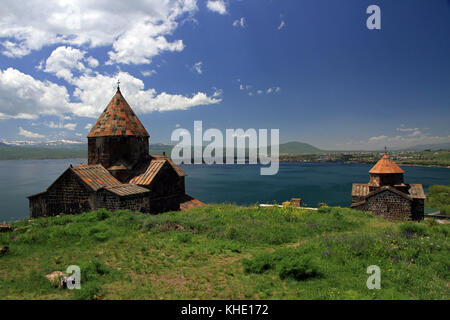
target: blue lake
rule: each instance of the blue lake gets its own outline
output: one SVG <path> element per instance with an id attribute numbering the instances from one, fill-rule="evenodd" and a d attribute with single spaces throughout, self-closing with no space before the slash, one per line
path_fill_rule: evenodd
<path id="1" fill-rule="evenodd" d="M 260 166 L 250 165 L 185 165 L 181 167 L 189 175 L 186 179 L 186 188 L 188 194 L 207 203 L 219 203 L 224 202 L 240 204 L 245 204 L 282 202 L 295 197 L 303 198 L 303 205 L 316 207 L 318 203 L 324 202 L 330 205 L 349 206 L 351 202 L 351 183 L 356 182 L 366 183 L 369 179 L 368 172 L 371 166 L 362 164 L 316 163 L 281 163 L 278 175 L 272 176 L 260 176 Z M 66 159 L 62 160 L 24 160 L 0 161 L 0 221 L 10 221 L 28 218 L 28 201 L 26 197 L 43 191 L 72 164 L 76 165 L 87 162 L 83 159 Z M 423 183 L 426 193 L 429 186 L 435 184 L 450 184 L 450 169 L 442 168 L 409 167 L 404 166 L 406 183 Z"/>

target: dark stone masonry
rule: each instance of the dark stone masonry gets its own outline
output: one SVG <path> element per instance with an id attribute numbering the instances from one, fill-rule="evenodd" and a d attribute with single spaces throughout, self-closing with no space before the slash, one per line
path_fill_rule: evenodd
<path id="1" fill-rule="evenodd" d="M 390 160 L 388 154 L 386 153 L 369 172 L 370 176 L 370 182 L 366 184 L 353 184 L 352 191 L 352 203 L 351 207 L 359 210 L 372 212 L 374 215 L 378 215 L 390 220 L 422 220 L 424 217 L 424 207 L 425 195 L 421 184 L 404 184 L 404 172 L 394 161 Z"/>
<path id="2" fill-rule="evenodd" d="M 149 134 L 117 88 L 117 92 L 93 127 L 88 135 L 88 164 L 84 164 L 74 167 L 70 166 L 46 191 L 29 197 L 30 217 L 35 218 L 45 216 L 53 216 L 61 214 L 77 214 L 102 208 L 112 211 L 127 209 L 148 213 L 157 213 L 173 210 L 183 210 L 203 205 L 203 203 L 185 194 L 185 172 L 166 156 L 150 156 L 149 151 Z"/>

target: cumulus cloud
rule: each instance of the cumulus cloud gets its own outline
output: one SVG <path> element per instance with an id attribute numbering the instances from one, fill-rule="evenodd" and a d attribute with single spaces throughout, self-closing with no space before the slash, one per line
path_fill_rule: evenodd
<path id="1" fill-rule="evenodd" d="M 91 74 L 84 74 L 79 77 L 72 77 L 71 82 L 75 89 L 71 98 L 66 88 L 48 81 L 43 82 L 12 68 L 2 71 L 0 69 L 0 119 L 11 118 L 34 119 L 40 115 L 52 115 L 63 116 L 68 114 L 80 117 L 88 117 L 97 118 L 111 98 L 118 78 L 122 81 L 121 89 L 127 100 L 136 112 L 140 114 L 150 113 L 156 111 L 186 110 L 193 107 L 220 103 L 223 100 L 216 96 L 209 96 L 201 91 L 188 96 L 163 92 L 159 93 L 154 88 L 146 89 L 142 80 L 135 77 L 126 72 L 119 72 L 113 75 Z M 71 102 L 74 97 L 79 102 Z"/>
<path id="2" fill-rule="evenodd" d="M 51 54 L 46 61 L 46 65 L 44 71 L 50 73 L 54 73 L 57 77 L 62 78 L 69 82 L 72 80 L 73 75 L 71 70 L 77 70 L 83 72 L 90 71 L 85 66 L 82 61 L 86 53 L 78 49 L 70 47 L 61 46 L 54 50 Z M 91 61 L 92 64 L 96 64 L 92 60 Z M 98 60 L 97 63 L 98 66 Z"/>
<path id="3" fill-rule="evenodd" d="M 40 115 L 61 115 L 65 113 L 73 113 L 76 109 L 76 105 L 69 103 L 69 93 L 65 87 L 47 81 L 43 82 L 12 68 L 4 70 L 0 70 L 0 112 L 4 117 L 28 119 L 35 118 Z"/>
<path id="4" fill-rule="evenodd" d="M 232 25 L 235 27 L 240 27 L 244 28 L 245 26 L 245 17 L 241 17 L 241 18 L 234 21 Z"/>
<path id="5" fill-rule="evenodd" d="M 206 5 L 208 9 L 212 11 L 220 14 L 223 15 L 227 13 L 227 8 L 225 3 L 224 0 L 208 0 Z"/>
<path id="6" fill-rule="evenodd" d="M 91 56 L 86 59 L 86 60 L 88 64 L 91 68 L 97 68 L 99 65 L 99 61 L 93 57 Z"/>
<path id="7" fill-rule="evenodd" d="M 39 138 L 44 138 L 44 135 L 43 135 L 29 131 L 26 130 L 21 127 L 19 127 L 19 132 L 18 134 L 25 137 L 34 139 Z"/>
<path id="8" fill-rule="evenodd" d="M 25 0 L 20 2 L 13 0 L 4 0 L 0 9 L 0 44 L 2 54 L 11 57 L 21 57 L 49 45 L 60 44 L 75 46 L 97 47 L 102 46 L 113 46 L 109 54 L 111 63 L 149 63 L 154 56 L 164 51 L 181 51 L 184 47 L 182 40 L 169 41 L 166 37 L 171 35 L 178 26 L 178 22 L 182 17 L 193 14 L 198 10 L 196 0 L 155 0 L 151 1 L 135 0 L 124 2 L 120 0 L 102 1 L 94 1 L 80 0 L 74 1 L 62 0 Z M 90 66 L 95 67 L 96 63 L 93 59 Z"/>
<path id="9" fill-rule="evenodd" d="M 156 111 L 186 110 L 192 107 L 203 105 L 218 104 L 222 99 L 207 96 L 204 92 L 198 92 L 190 97 L 177 94 L 171 94 L 164 92 L 158 93 L 155 89 L 151 88 L 146 90 L 143 81 L 125 72 L 120 72 L 113 76 L 103 75 L 85 75 L 75 79 L 74 84 L 76 88 L 73 95 L 82 102 L 77 108 L 77 115 L 89 117 L 97 117 L 102 111 L 111 98 L 111 89 L 115 86 L 117 79 L 121 79 L 121 90 L 127 100 L 136 112 L 140 114 L 150 113 Z"/>
<path id="10" fill-rule="evenodd" d="M 94 125 L 90 123 L 88 124 L 83 128 L 87 130 L 88 130 L 92 128 L 93 126 Z"/>

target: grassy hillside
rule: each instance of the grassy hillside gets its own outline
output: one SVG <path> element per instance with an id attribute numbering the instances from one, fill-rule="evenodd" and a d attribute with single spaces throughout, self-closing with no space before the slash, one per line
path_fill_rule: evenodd
<path id="1" fill-rule="evenodd" d="M 450 215 L 450 186 L 440 185 L 434 185 L 429 187 L 429 192 L 426 203 L 428 207 L 440 210 L 441 214 L 446 215 Z"/>
<path id="2" fill-rule="evenodd" d="M 122 211 L 111 213 L 103 210 L 75 216 L 65 215 L 15 223 L 13 232 L 0 234 L 0 246 L 9 246 L 11 251 L 0 257 L 0 297 L 6 299 L 266 299 L 450 299 L 448 281 L 450 274 L 448 226 L 425 223 L 391 223 L 351 209 L 323 207 L 317 212 L 287 208 L 240 207 L 229 205 L 211 205 L 185 212 L 174 212 L 153 216 Z M 64 271 L 70 265 L 81 266 L 82 289 L 72 291 L 55 287 L 43 276 L 56 270 Z M 381 290 L 368 290 L 366 268 L 371 265 L 378 265 L 381 269 Z"/>

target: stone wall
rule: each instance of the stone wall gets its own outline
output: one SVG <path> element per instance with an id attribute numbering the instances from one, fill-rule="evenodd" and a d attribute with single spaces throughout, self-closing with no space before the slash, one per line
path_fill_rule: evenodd
<path id="1" fill-rule="evenodd" d="M 44 193 L 30 198 L 30 217 L 54 216 L 62 213 L 69 214 L 77 214 L 83 212 L 87 212 L 93 210 L 93 193 L 84 185 L 80 182 L 78 177 L 71 171 L 67 170 L 63 175 L 58 178 L 52 186 Z"/>
<path id="2" fill-rule="evenodd" d="M 384 191 L 376 194 L 366 199 L 366 204 L 364 207 L 365 211 L 371 211 L 375 215 L 380 215 L 390 220 L 410 220 L 412 217 L 412 201 L 397 194 L 388 190 Z"/>
<path id="3" fill-rule="evenodd" d="M 125 161 L 127 164 L 131 165 L 141 159 L 149 156 L 149 141 L 148 137 L 122 136 L 113 136 L 109 137 L 102 137 L 88 138 L 88 165 L 97 164 L 102 164 L 107 169 L 121 160 Z"/>
<path id="4" fill-rule="evenodd" d="M 154 178 L 149 188 L 152 192 L 151 193 L 151 198 L 153 199 L 166 197 L 173 196 L 181 196 L 185 194 L 185 184 L 184 177 L 180 177 L 171 166 L 167 161 Z"/>
<path id="5" fill-rule="evenodd" d="M 419 221 L 424 219 L 424 199 L 419 199 L 415 198 L 413 199 L 412 208 L 412 220 L 414 220 Z"/>
<path id="6" fill-rule="evenodd" d="M 115 194 L 110 192 L 106 190 L 101 190 L 96 193 L 95 198 L 95 209 L 104 208 L 110 211 L 114 211 L 126 209 L 130 210 L 137 211 L 144 213 L 150 213 L 150 200 L 148 194 L 142 194 L 132 195 L 124 197 L 120 197 Z"/>

